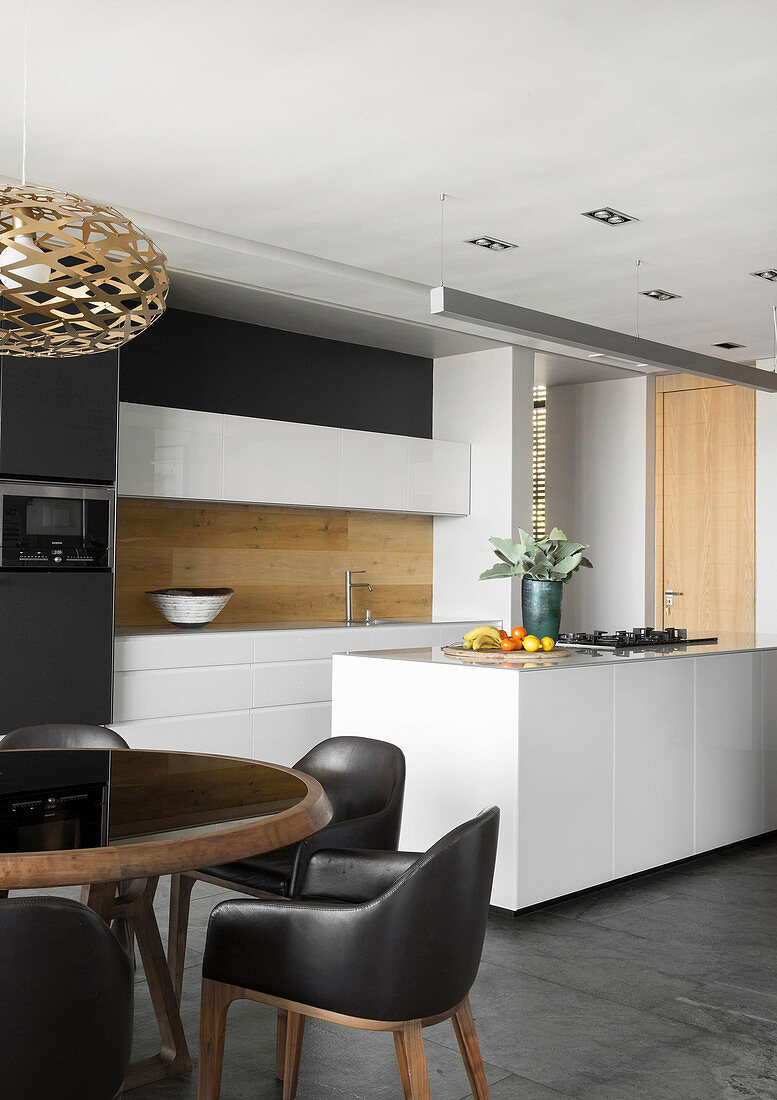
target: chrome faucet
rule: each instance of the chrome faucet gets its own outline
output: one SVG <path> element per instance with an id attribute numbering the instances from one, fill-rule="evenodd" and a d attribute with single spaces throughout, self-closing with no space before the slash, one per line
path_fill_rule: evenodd
<path id="1" fill-rule="evenodd" d="M 365 619 L 356 620 L 353 618 L 352 593 L 354 588 L 367 588 L 370 592 L 374 591 L 369 583 L 352 583 L 352 576 L 356 573 L 365 573 L 367 570 L 348 570 L 345 575 L 346 579 L 345 591 L 346 595 L 346 623 L 359 622 L 366 622 L 370 620 L 370 610 L 367 611 Z"/>

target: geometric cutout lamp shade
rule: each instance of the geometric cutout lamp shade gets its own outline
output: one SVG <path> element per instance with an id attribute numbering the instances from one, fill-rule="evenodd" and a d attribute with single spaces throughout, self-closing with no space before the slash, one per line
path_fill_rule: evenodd
<path id="1" fill-rule="evenodd" d="M 116 210 L 68 193 L 40 188 L 11 186 L 0 189 L 0 354 L 20 356 L 66 357 L 113 350 L 145 330 L 164 312 L 169 286 L 165 256 L 142 231 Z"/>

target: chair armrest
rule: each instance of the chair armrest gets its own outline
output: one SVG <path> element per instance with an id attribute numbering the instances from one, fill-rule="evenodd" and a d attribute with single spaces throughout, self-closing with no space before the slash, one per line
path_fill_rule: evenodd
<path id="1" fill-rule="evenodd" d="M 325 900 L 330 899 L 355 903 L 373 900 L 390 888 L 420 857 L 421 853 L 353 849 L 349 850 L 322 849 L 312 854 L 297 884 L 297 898 L 304 900 Z"/>
<path id="2" fill-rule="evenodd" d="M 314 853 L 322 849 L 354 849 L 395 850 L 398 830 L 395 810 L 391 806 L 375 814 L 333 822 L 301 842 L 298 846 L 289 887 L 289 897 L 296 897 L 309 860 Z"/>

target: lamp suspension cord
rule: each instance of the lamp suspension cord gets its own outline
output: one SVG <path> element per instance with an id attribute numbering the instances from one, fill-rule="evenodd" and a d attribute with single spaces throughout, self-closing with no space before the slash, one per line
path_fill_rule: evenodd
<path id="1" fill-rule="evenodd" d="M 444 231 L 445 206 L 446 194 L 440 192 L 440 286 L 444 286 L 444 250 L 445 246 Z"/>
<path id="2" fill-rule="evenodd" d="M 25 0 L 24 7 L 23 67 L 22 119 L 22 146 L 21 169 L 21 181 L 22 187 L 26 187 L 27 165 L 27 126 L 28 104 L 28 54 L 29 32 L 29 0 Z"/>
<path id="3" fill-rule="evenodd" d="M 774 359 L 773 372 L 777 373 L 777 305 L 773 305 L 772 308 L 774 332 Z"/>
<path id="4" fill-rule="evenodd" d="M 638 339 L 640 335 L 640 315 L 639 311 L 640 303 L 640 267 L 642 262 L 640 259 L 636 259 L 635 264 L 635 279 L 636 283 L 635 302 L 636 328 L 635 334 Z"/>

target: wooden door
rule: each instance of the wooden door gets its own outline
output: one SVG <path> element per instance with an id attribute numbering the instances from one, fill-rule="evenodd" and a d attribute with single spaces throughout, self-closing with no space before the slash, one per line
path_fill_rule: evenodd
<path id="1" fill-rule="evenodd" d="M 690 636 L 717 636 L 731 632 L 753 632 L 755 616 L 754 520 L 755 514 L 755 391 L 685 375 L 667 376 L 657 378 L 657 592 L 656 625 L 686 627 Z M 676 593 L 668 602 L 667 589 Z"/>

